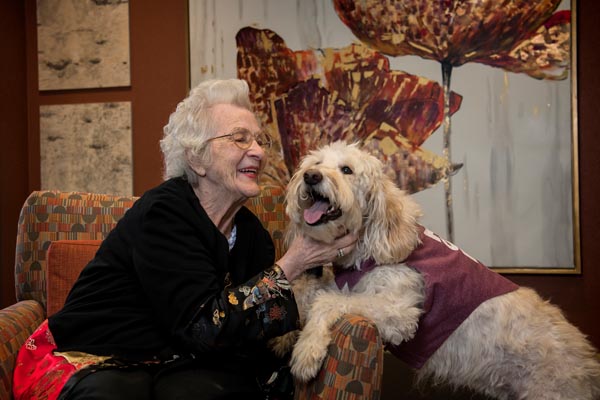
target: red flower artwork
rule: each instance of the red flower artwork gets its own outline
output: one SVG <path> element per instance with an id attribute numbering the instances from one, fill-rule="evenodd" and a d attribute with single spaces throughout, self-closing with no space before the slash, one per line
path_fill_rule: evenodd
<path id="1" fill-rule="evenodd" d="M 361 141 L 384 161 L 390 175 L 394 176 L 399 186 L 411 192 L 422 190 L 444 178 L 457 167 L 450 165 L 444 158 L 422 149 L 421 145 L 443 123 L 444 89 L 436 82 L 400 71 L 390 71 L 388 58 L 360 44 L 353 44 L 345 48 L 293 51 L 288 48 L 282 38 L 272 31 L 246 27 L 239 31 L 236 38 L 238 50 L 238 76 L 250 83 L 252 100 L 263 122 L 275 137 L 278 144 L 270 155 L 271 165 L 266 172 L 267 182 L 285 185 L 290 175 L 296 168 L 300 158 L 312 149 L 335 140 Z M 451 113 L 457 112 L 462 98 L 453 92 L 450 97 Z"/>
<path id="2" fill-rule="evenodd" d="M 518 73 L 524 73 L 537 79 L 561 80 L 567 77 L 570 63 L 570 10 L 554 13 L 561 0 L 442 0 L 438 1 L 422 0 L 333 0 L 336 11 L 341 19 L 362 42 L 389 56 L 414 55 L 440 62 L 442 69 L 442 82 L 446 99 L 444 113 L 444 155 L 451 166 L 451 112 L 450 84 L 452 69 L 469 62 L 480 63 Z M 453 220 L 451 174 L 446 174 L 444 181 L 446 209 L 447 238 L 453 242 Z"/>
<path id="3" fill-rule="evenodd" d="M 334 140 L 360 141 L 384 162 L 388 171 L 401 188 L 415 193 L 443 180 L 445 192 L 447 239 L 453 241 L 452 176 L 461 167 L 451 161 L 451 116 L 460 108 L 462 97 L 450 90 L 452 70 L 466 63 L 479 63 L 540 79 L 558 80 L 567 78 L 571 55 L 570 11 L 555 12 L 561 0 L 333 0 L 335 10 L 342 21 L 362 43 L 354 43 L 344 48 L 292 51 L 276 33 L 267 29 L 242 28 L 236 36 L 238 76 L 249 82 L 254 103 L 263 122 L 276 139 L 277 145 L 269 156 L 273 162 L 266 172 L 267 182 L 285 185 L 303 155 L 312 149 Z M 442 84 L 403 71 L 390 70 L 388 56 L 414 55 L 439 62 L 442 68 Z M 439 127 L 443 127 L 443 155 L 436 155 L 420 147 Z"/>
<path id="4" fill-rule="evenodd" d="M 440 1 L 418 0 L 333 0 L 335 8 L 340 18 L 360 40 L 383 53 L 391 56 L 414 55 L 448 64 L 455 67 L 471 62 L 482 63 L 515 72 L 523 72 L 540 79 L 562 79 L 566 77 L 570 54 L 570 11 L 563 11 L 553 14 L 561 0 L 446 0 Z"/>

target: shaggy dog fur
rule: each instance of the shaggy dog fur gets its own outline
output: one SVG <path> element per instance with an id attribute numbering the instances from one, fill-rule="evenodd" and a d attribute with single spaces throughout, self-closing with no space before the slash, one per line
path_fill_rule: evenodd
<path id="1" fill-rule="evenodd" d="M 379 266 L 366 274 L 351 290 L 339 290 L 333 281 L 333 271 L 326 267 L 321 278 L 306 274 L 292 283 L 301 312 L 306 321 L 293 349 L 291 362 L 292 372 L 297 379 L 307 381 L 317 375 L 331 340 L 330 327 L 344 314 L 356 314 L 368 317 L 375 323 L 385 343 L 395 345 L 410 340 L 418 329 L 424 298 L 424 280 L 419 272 L 401 263 L 419 244 L 418 223 L 421 208 L 385 175 L 380 160 L 359 149 L 358 145 L 337 142 L 306 155 L 288 186 L 286 210 L 291 220 L 289 238 L 301 232 L 319 241 L 330 242 L 347 231 L 359 232 L 360 239 L 353 252 L 336 261 L 336 267 L 349 268 L 367 259 L 374 259 Z M 467 387 L 499 399 L 600 399 L 600 365 L 595 357 L 596 351 L 579 330 L 568 322 L 558 308 L 543 300 L 530 288 L 519 289 L 490 299 L 478 306 L 417 372 L 417 379 Z M 308 224 L 302 214 L 318 200 L 330 204 L 322 220 Z M 276 344 L 276 350 L 282 353 L 295 339 L 287 338 Z"/>

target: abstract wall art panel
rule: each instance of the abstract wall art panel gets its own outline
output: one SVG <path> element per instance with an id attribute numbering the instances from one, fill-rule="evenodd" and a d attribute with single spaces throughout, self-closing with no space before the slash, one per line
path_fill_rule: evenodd
<path id="1" fill-rule="evenodd" d="M 130 196 L 133 192 L 131 106 L 130 102 L 116 102 L 114 103 L 99 103 L 56 105 L 45 105 L 40 107 L 40 133 L 41 179 L 42 189 L 56 189 L 66 191 L 77 191 L 101 193 L 111 193 Z"/>
<path id="2" fill-rule="evenodd" d="M 37 23 L 38 57 L 39 90 L 58 90 L 130 86 L 129 17 L 129 5 L 127 0 L 37 0 Z"/>

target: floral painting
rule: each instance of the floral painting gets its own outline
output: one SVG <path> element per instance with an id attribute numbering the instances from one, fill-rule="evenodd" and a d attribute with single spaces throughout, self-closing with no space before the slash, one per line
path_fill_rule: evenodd
<path id="1" fill-rule="evenodd" d="M 263 184 L 285 185 L 304 153 L 333 140 L 358 141 L 385 163 L 386 171 L 400 187 L 413 194 L 423 206 L 425 215 L 421 222 L 491 266 L 505 271 L 578 272 L 578 257 L 575 156 L 576 145 L 571 109 L 573 105 L 572 24 L 574 14 L 569 1 L 551 0 L 474 1 L 346 0 L 319 1 L 229 0 L 217 2 L 190 0 L 190 64 L 193 84 L 214 77 L 238 77 L 248 81 L 257 114 L 275 140 Z"/>

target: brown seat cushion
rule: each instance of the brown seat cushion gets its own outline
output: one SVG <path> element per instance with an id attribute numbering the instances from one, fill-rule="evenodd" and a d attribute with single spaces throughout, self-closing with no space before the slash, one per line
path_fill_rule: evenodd
<path id="1" fill-rule="evenodd" d="M 85 266 L 94 256 L 99 247 L 102 242 L 101 240 L 59 240 L 51 243 L 48 249 L 46 258 L 47 264 L 46 290 L 47 292 L 47 316 L 51 316 L 60 309 L 61 309 L 70 290 L 81 271 Z"/>

